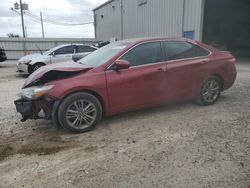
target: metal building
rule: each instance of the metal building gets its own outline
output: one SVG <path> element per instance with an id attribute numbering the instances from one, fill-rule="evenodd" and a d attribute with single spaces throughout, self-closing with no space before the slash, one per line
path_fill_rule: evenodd
<path id="1" fill-rule="evenodd" d="M 139 37 L 153 37 L 158 36 L 181 37 L 185 37 L 195 39 L 210 44 L 214 45 L 225 50 L 231 51 L 234 55 L 241 56 L 246 56 L 250 57 L 250 39 L 249 35 L 250 31 L 250 0 L 110 0 L 94 9 L 95 31 L 95 35 L 97 40 L 107 41 L 111 39 L 116 39 L 116 40 Z"/>
<path id="2" fill-rule="evenodd" d="M 112 38 L 116 38 L 117 40 L 129 38 L 155 36 L 162 36 L 177 37 L 186 36 L 198 40 L 202 40 L 202 31 L 203 17 L 202 17 L 204 9 L 204 0 L 111 0 L 94 9 L 95 25 L 95 32 L 97 40 L 109 40 Z"/>

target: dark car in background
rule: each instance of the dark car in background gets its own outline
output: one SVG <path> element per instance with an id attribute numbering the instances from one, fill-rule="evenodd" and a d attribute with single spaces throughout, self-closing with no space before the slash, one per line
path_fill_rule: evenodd
<path id="1" fill-rule="evenodd" d="M 7 60 L 7 58 L 4 48 L 0 47 L 0 62 L 2 62 L 6 60 Z"/>

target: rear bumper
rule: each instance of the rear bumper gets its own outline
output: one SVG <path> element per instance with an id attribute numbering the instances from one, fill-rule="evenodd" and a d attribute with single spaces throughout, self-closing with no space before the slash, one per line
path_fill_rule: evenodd
<path id="1" fill-rule="evenodd" d="M 228 75 L 224 77 L 227 79 L 224 79 L 224 86 L 223 90 L 226 90 L 232 87 L 234 84 L 236 80 L 237 76 L 237 71 L 235 66 L 231 67 L 227 74 Z"/>

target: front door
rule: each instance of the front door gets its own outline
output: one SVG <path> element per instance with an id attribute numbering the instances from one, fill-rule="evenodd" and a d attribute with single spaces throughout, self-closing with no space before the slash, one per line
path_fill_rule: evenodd
<path id="1" fill-rule="evenodd" d="M 107 85 L 111 109 L 112 111 L 119 112 L 144 107 L 142 106 L 152 105 L 163 102 L 166 99 L 167 91 L 165 76 L 166 64 L 164 61 L 162 50 L 160 42 L 150 42 L 141 44 L 135 47 L 120 58 L 126 60 L 130 63 L 131 67 L 127 69 L 121 70 L 113 70 L 112 67 L 106 71 Z"/>
<path id="2" fill-rule="evenodd" d="M 69 61 L 72 60 L 72 56 L 73 56 L 75 50 L 75 46 L 73 45 L 69 45 L 71 46 L 65 46 L 60 48 L 55 51 L 54 52 L 51 56 L 51 63 L 56 63 L 65 61 Z"/>

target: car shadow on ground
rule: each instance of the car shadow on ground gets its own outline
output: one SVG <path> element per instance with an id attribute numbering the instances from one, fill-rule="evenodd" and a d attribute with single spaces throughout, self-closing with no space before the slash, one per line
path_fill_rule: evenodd
<path id="1" fill-rule="evenodd" d="M 177 111 L 181 109 L 185 108 L 189 106 L 194 106 L 195 108 L 195 102 L 190 101 L 188 102 L 184 102 L 175 104 L 158 106 L 154 107 L 149 107 L 145 109 L 134 110 L 129 112 L 126 112 L 119 114 L 103 118 L 103 125 L 110 123 L 115 123 L 116 121 L 120 122 L 122 120 L 128 120 L 139 119 L 146 116 L 152 116 L 156 115 L 160 113 L 168 112 L 168 113 L 172 111 Z"/>
<path id="2" fill-rule="evenodd" d="M 117 121 L 120 122 L 121 120 L 128 119 L 132 119 L 132 120 L 136 118 L 139 119 L 142 117 L 149 116 L 153 116 L 159 114 L 159 113 L 174 114 L 184 110 L 188 110 L 189 108 L 196 109 L 200 109 L 213 106 L 220 105 L 231 99 L 232 98 L 228 95 L 226 95 L 222 94 L 219 99 L 214 105 L 206 106 L 204 106 L 197 103 L 199 102 L 193 101 L 186 101 L 173 104 L 157 106 L 155 107 L 150 107 L 145 109 L 137 110 L 132 111 L 119 114 L 113 116 L 105 117 L 103 119 L 101 124 L 104 125 L 112 122 L 113 123 Z"/>
<path id="3" fill-rule="evenodd" d="M 141 121 L 141 123 L 149 121 L 148 119 L 166 116 L 173 117 L 173 115 L 189 113 L 190 109 L 194 112 L 200 113 L 200 110 L 206 110 L 206 108 L 218 108 L 215 106 L 223 106 L 233 99 L 228 95 L 222 95 L 215 105 L 211 106 L 203 106 L 199 105 L 193 101 L 182 102 L 177 104 L 166 105 L 128 112 L 108 117 L 104 117 L 100 123 L 92 131 L 80 134 L 73 134 L 64 130 L 62 127 L 58 127 L 51 122 L 53 121 L 43 120 L 29 120 L 25 122 L 21 123 L 18 122 L 21 131 L 15 131 L 15 133 L 6 137 L 0 137 L 0 146 L 3 144 L 12 148 L 11 153 L 26 152 L 26 151 L 32 153 L 32 149 L 34 152 L 48 152 L 52 151 L 51 147 L 57 150 L 78 147 L 85 147 L 87 140 L 91 140 L 91 138 L 93 142 L 100 140 L 105 135 L 108 137 L 112 136 L 112 130 L 117 126 L 119 130 L 122 125 L 127 127 L 123 129 L 128 129 L 132 130 L 135 122 Z M 20 141 L 25 143 L 22 148 L 15 148 L 15 144 L 20 145 Z M 109 127 L 112 126 L 113 128 Z"/>
<path id="4" fill-rule="evenodd" d="M 30 76 L 27 74 L 20 74 L 17 72 L 16 71 L 16 76 L 20 78 L 28 78 Z"/>
<path id="5" fill-rule="evenodd" d="M 93 130 L 89 132 L 81 134 L 73 134 L 66 132 L 63 128 L 55 126 L 51 121 L 43 120 L 29 120 L 23 123 L 17 123 L 21 126 L 23 126 L 21 132 L 19 131 L 11 135 L 0 138 L 0 162 L 11 156 L 18 154 L 33 155 L 31 154 L 46 155 L 54 154 L 62 150 L 66 150 L 79 147 L 89 147 L 87 142 L 96 141 L 104 139 L 97 136 L 102 134 L 104 131 L 107 136 L 112 133 L 103 129 L 108 129 L 109 124 L 118 125 L 126 121 L 133 122 L 140 119 L 145 118 L 152 117 L 160 115 L 165 114 L 170 116 L 174 114 L 182 113 L 183 111 L 187 111 L 191 108 L 198 111 L 203 108 L 206 108 L 206 106 L 201 106 L 192 101 L 189 101 L 171 105 L 166 105 L 139 110 L 134 111 L 120 114 L 108 117 L 104 117 L 100 124 Z M 222 95 L 215 105 L 223 105 L 229 101 L 231 97 L 226 95 Z M 134 126 L 131 122 L 131 126 Z M 126 126 L 129 126 L 127 123 Z"/>
<path id="6" fill-rule="evenodd" d="M 151 117 L 156 116 L 160 114 L 164 114 L 169 115 L 176 114 L 183 111 L 190 109 L 190 108 L 199 110 L 208 107 L 212 107 L 210 106 L 202 106 L 198 104 L 194 101 L 185 101 L 187 102 L 182 102 L 175 104 L 158 106 L 156 107 L 150 107 L 145 109 L 137 110 L 132 111 L 119 114 L 116 115 L 103 117 L 103 118 L 96 128 L 89 132 L 88 133 L 89 134 L 93 133 L 97 128 L 100 129 L 104 128 L 112 124 L 120 123 L 124 121 L 132 121 L 150 116 Z M 64 130 L 61 126 L 54 125 L 52 121 L 44 120 L 27 120 L 31 123 L 33 133 L 41 134 L 62 135 L 60 136 L 67 135 L 83 135 L 87 133 L 80 134 L 73 134 Z M 222 105 L 231 100 L 231 96 L 221 95 L 220 98 L 214 106 L 218 105 Z"/>

